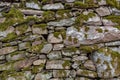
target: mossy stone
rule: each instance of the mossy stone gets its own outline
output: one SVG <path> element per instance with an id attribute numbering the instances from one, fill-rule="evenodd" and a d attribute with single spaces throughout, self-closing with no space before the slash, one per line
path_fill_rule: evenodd
<path id="1" fill-rule="evenodd" d="M 43 17 L 44 21 L 50 21 L 55 19 L 55 13 L 52 11 L 46 11 L 43 13 Z"/>
<path id="2" fill-rule="evenodd" d="M 11 33 L 10 33 L 6 36 L 8 37 L 3 38 L 2 41 L 5 42 L 11 41 L 16 39 L 17 37 L 17 35 L 13 32 Z"/>

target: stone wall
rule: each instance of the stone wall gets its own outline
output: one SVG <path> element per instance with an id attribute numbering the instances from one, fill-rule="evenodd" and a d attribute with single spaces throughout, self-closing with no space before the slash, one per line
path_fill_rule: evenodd
<path id="1" fill-rule="evenodd" d="M 120 80 L 120 22 L 120 0 L 0 0 L 0 58 L 0 80 Z"/>

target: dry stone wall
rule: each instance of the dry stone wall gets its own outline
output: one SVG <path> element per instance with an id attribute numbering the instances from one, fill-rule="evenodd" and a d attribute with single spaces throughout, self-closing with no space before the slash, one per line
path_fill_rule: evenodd
<path id="1" fill-rule="evenodd" d="M 120 80 L 120 22 L 120 0 L 0 0 L 0 58 L 0 80 Z"/>

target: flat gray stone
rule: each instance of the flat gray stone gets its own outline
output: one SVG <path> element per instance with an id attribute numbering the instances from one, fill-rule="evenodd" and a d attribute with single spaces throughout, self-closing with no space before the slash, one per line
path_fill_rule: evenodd
<path id="1" fill-rule="evenodd" d="M 74 24 L 75 22 L 75 18 L 72 18 L 68 19 L 64 19 L 57 22 L 56 21 L 52 22 L 48 22 L 47 25 L 52 26 L 60 27 L 63 26 L 70 26 Z"/>
<path id="2" fill-rule="evenodd" d="M 47 61 L 46 65 L 46 69 L 70 69 L 70 65 L 71 65 L 70 61 L 66 60 L 50 60 L 48 61 Z"/>
<path id="3" fill-rule="evenodd" d="M 64 40 L 63 39 L 61 35 L 62 34 L 58 35 L 58 37 L 55 37 L 54 34 L 49 34 L 48 37 L 48 42 L 51 43 L 60 43 Z"/>
<path id="4" fill-rule="evenodd" d="M 61 52 L 59 51 L 52 51 L 46 56 L 50 59 L 61 59 L 62 57 Z"/>
<path id="5" fill-rule="evenodd" d="M 31 2 L 27 2 L 26 5 L 27 8 L 40 9 L 41 9 L 39 5 L 37 3 Z"/>
<path id="6" fill-rule="evenodd" d="M 34 80 L 50 80 L 50 79 L 52 76 L 52 72 L 40 72 L 42 73 L 37 73 L 37 75 L 36 75 Z"/>
<path id="7" fill-rule="evenodd" d="M 15 47 L 5 47 L 0 49 L 0 55 L 3 55 L 11 53 L 17 50 L 17 46 L 13 46 Z"/>
<path id="8" fill-rule="evenodd" d="M 42 9 L 47 10 L 53 10 L 64 9 L 64 8 L 63 4 L 59 3 L 54 3 L 56 4 L 47 4 L 42 7 Z"/>
<path id="9" fill-rule="evenodd" d="M 41 50 L 41 53 L 49 53 L 52 49 L 53 48 L 52 44 L 45 44 Z"/>

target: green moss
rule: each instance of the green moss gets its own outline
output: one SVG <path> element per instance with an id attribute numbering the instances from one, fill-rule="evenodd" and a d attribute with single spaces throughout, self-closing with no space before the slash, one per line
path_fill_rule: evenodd
<path id="1" fill-rule="evenodd" d="M 97 50 L 99 48 L 95 45 L 93 46 L 82 46 L 81 45 L 80 50 L 86 53 L 92 53 L 92 52 Z"/>
<path id="2" fill-rule="evenodd" d="M 20 78 L 17 76 L 24 76 L 23 73 L 23 72 L 10 71 L 3 71 L 0 75 L 1 80 L 6 80 L 10 77 L 13 77 L 18 80 L 22 80 L 17 78 Z"/>
<path id="3" fill-rule="evenodd" d="M 71 64 L 69 60 L 65 60 L 63 64 L 62 65 L 64 68 L 69 67 Z"/>
<path id="4" fill-rule="evenodd" d="M 42 28 L 44 31 L 47 27 L 47 24 L 43 24 L 45 23 L 41 24 L 37 24 L 33 25 L 33 27 L 38 28 Z"/>
<path id="5" fill-rule="evenodd" d="M 3 13 L 3 16 L 7 18 L 7 19 L 14 18 L 19 19 L 23 19 L 24 16 L 22 12 L 21 12 L 17 9 L 13 7 L 12 7 L 8 13 Z"/>
<path id="6" fill-rule="evenodd" d="M 75 25 L 79 27 L 82 27 L 83 24 L 85 20 L 86 21 L 90 18 L 96 15 L 94 14 L 96 13 L 91 12 L 86 15 L 82 14 L 81 14 L 77 17 L 75 21 Z"/>
<path id="7" fill-rule="evenodd" d="M 8 13 L 3 13 L 3 16 L 6 17 L 5 22 L 1 23 L 0 22 L 1 27 L 0 25 L 0 31 L 4 31 L 5 30 L 9 27 L 15 24 L 16 23 L 22 22 L 24 18 L 24 15 L 17 9 L 13 7 L 12 7 Z"/>
<path id="8" fill-rule="evenodd" d="M 67 50 L 68 50 L 72 52 L 76 52 L 78 49 L 76 47 L 72 46 L 73 47 L 68 47 L 64 49 Z"/>
<path id="9" fill-rule="evenodd" d="M 98 33 L 103 33 L 103 30 L 101 28 L 97 28 L 96 31 L 100 32 Z"/>
<path id="10" fill-rule="evenodd" d="M 62 34 L 59 32 L 55 32 L 53 33 L 56 38 L 59 38 L 59 34 L 60 35 Z"/>
<path id="11" fill-rule="evenodd" d="M 22 22 L 29 23 L 30 21 L 39 22 L 41 21 L 38 17 L 34 16 L 29 16 Z"/>
<path id="12" fill-rule="evenodd" d="M 98 7 L 98 4 L 94 3 L 94 0 L 85 0 L 84 4 L 82 1 L 75 1 L 74 4 L 75 7 L 83 8 L 84 9 L 89 8 Z"/>
<path id="13" fill-rule="evenodd" d="M 85 36 L 86 39 L 88 36 L 88 34 L 84 34 Z"/>
<path id="14" fill-rule="evenodd" d="M 117 3 L 117 0 L 106 0 L 106 3 L 110 6 L 115 8 L 120 9 L 120 5 L 118 1 Z"/>
<path id="15" fill-rule="evenodd" d="M 43 13 L 43 17 L 44 21 L 48 21 L 56 19 L 55 18 L 55 13 L 52 11 L 46 11 Z"/>
<path id="16" fill-rule="evenodd" d="M 4 42 L 12 41 L 13 40 L 17 38 L 17 35 L 13 32 L 11 33 L 10 33 L 7 35 L 8 36 L 1 40 Z"/>
<path id="17" fill-rule="evenodd" d="M 32 69 L 32 73 L 38 73 L 39 72 L 44 68 L 45 64 L 41 63 L 43 64 L 41 64 L 38 66 L 33 66 Z"/>
<path id="18" fill-rule="evenodd" d="M 110 30 L 105 29 L 105 32 L 108 32 Z"/>
<path id="19" fill-rule="evenodd" d="M 86 26 L 85 27 L 85 31 L 88 32 L 90 28 Z"/>
<path id="20" fill-rule="evenodd" d="M 113 26 L 116 28 L 120 30 L 120 25 L 116 26 Z"/>
<path id="21" fill-rule="evenodd" d="M 110 15 L 103 18 L 113 21 L 112 22 L 119 24 L 117 25 L 120 25 L 120 16 L 112 15 Z"/>
<path id="22" fill-rule="evenodd" d="M 44 44 L 38 44 L 40 45 L 33 46 L 29 49 L 34 53 L 40 53 L 42 48 L 44 47 Z"/>
<path id="23" fill-rule="evenodd" d="M 66 77 L 67 76 L 67 72 L 64 70 L 60 70 L 58 71 L 59 77 Z"/>
<path id="24" fill-rule="evenodd" d="M 59 10 L 55 13 L 59 16 L 57 18 L 58 20 L 63 19 L 69 18 L 73 15 L 70 14 L 70 10 Z"/>

